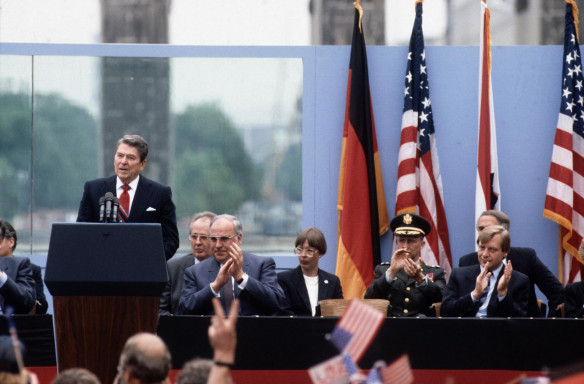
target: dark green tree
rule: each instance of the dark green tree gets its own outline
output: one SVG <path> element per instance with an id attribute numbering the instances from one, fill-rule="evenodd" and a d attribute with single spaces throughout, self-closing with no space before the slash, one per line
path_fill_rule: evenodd
<path id="1" fill-rule="evenodd" d="M 79 201 L 84 181 L 97 176 L 96 160 L 97 156 L 97 131 L 95 121 L 86 110 L 71 103 L 59 95 L 50 95 L 36 94 L 33 103 L 29 94 L 1 93 L 0 98 L 0 174 L 1 189 L 0 216 L 10 218 L 18 212 L 23 212 L 29 207 L 31 182 L 33 186 L 33 209 L 75 209 Z"/>
<path id="2" fill-rule="evenodd" d="M 203 210 L 212 210 L 219 213 L 236 211 L 244 201 L 258 199 L 261 186 L 261 173 L 245 149 L 243 141 L 232 122 L 218 106 L 213 104 L 202 104 L 188 107 L 184 112 L 176 116 L 176 185 L 174 194 L 178 209 L 176 214 L 180 217 L 188 216 L 195 212 Z"/>
<path id="3" fill-rule="evenodd" d="M 37 95 L 35 102 L 34 146 L 34 158 L 33 175 L 35 180 L 34 187 L 34 197 L 35 207 L 77 209 L 80 200 L 83 186 L 85 181 L 97 177 L 97 128 L 96 123 L 92 116 L 84 109 L 71 103 L 58 95 Z"/>

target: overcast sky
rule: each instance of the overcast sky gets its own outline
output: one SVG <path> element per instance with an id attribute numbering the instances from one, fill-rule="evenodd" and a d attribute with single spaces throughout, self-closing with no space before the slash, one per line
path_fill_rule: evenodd
<path id="1" fill-rule="evenodd" d="M 170 27 L 170 44 L 230 45 L 310 45 L 310 15 L 308 11 L 309 0 L 171 0 Z M 100 0 L 0 0 L 0 42 L 61 43 L 87 44 L 100 42 Z M 389 45 L 405 45 L 409 39 L 415 14 L 414 9 L 415 0 L 386 0 L 386 36 Z M 445 0 L 431 0 L 424 3 L 425 16 L 424 31 L 427 38 L 444 32 L 446 15 Z"/>
<path id="2" fill-rule="evenodd" d="M 310 27 L 309 0 L 171 0 L 169 42 L 178 45 L 250 45 L 265 46 L 310 45 Z M 266 93 L 281 101 L 278 105 L 266 104 L 243 98 L 233 90 L 233 82 L 222 84 L 229 76 L 213 77 L 214 70 L 228 64 L 221 61 L 197 61 L 197 72 L 193 63 L 186 60 L 174 60 L 171 83 L 174 97 L 172 105 L 177 113 L 187 105 L 210 99 L 220 104 L 240 125 L 257 121 L 258 116 L 264 116 L 264 123 L 284 123 L 273 120 L 276 115 L 285 121 L 292 112 L 296 97 L 301 90 L 301 64 L 283 60 L 277 65 L 259 67 L 251 62 L 244 67 L 246 75 L 239 78 L 248 80 L 259 86 L 264 78 Z M 0 0 L 0 42 L 88 44 L 101 43 L 100 0 Z M 36 74 L 35 90 L 39 92 L 58 92 L 88 108 L 96 116 L 100 103 L 99 83 L 86 81 L 97 78 L 98 63 L 90 58 L 78 57 L 64 61 L 58 58 L 42 57 L 35 60 Z M 386 0 L 386 36 L 390 45 L 408 45 L 414 18 L 415 0 Z M 424 30 L 426 38 L 443 32 L 445 15 L 444 0 L 428 0 L 425 4 Z M 10 77 L 16 79 L 12 84 L 27 83 L 30 77 L 24 65 L 6 63 L 2 68 L 4 78 Z M 206 92 L 191 92 L 205 88 Z M 279 85 L 275 90 L 271 82 Z M 249 86 L 241 82 L 242 87 Z"/>

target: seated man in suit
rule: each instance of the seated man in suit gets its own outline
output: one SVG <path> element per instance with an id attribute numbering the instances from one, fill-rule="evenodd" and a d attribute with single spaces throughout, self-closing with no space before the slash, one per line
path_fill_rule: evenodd
<path id="1" fill-rule="evenodd" d="M 277 282 L 274 259 L 267 257 L 263 257 L 244 252 L 240 248 L 243 236 L 241 222 L 234 216 L 224 214 L 216 216 L 211 222 L 210 235 L 214 257 L 205 260 L 186 269 L 185 273 L 183 290 L 179 304 L 178 314 L 189 314 L 204 315 L 213 314 L 212 298 L 219 297 L 227 313 L 234 298 L 238 298 L 241 304 L 240 309 L 240 315 L 244 316 L 259 315 L 271 315 L 276 313 L 285 301 L 283 292 Z"/>
<path id="2" fill-rule="evenodd" d="M 185 269 L 206 259 L 212 256 L 211 244 L 209 236 L 209 229 L 211 220 L 217 215 L 208 211 L 195 214 L 189 226 L 189 236 L 192 253 L 179 257 L 175 256 L 167 262 L 169 280 L 160 298 L 159 309 L 159 315 L 174 315 L 177 311 L 183 285 Z"/>
<path id="3" fill-rule="evenodd" d="M 510 245 L 510 236 L 508 231 L 501 226 L 488 226 L 480 232 L 478 240 L 479 246 L 478 256 L 480 265 L 457 268 L 453 270 L 447 285 L 441 307 L 441 316 L 446 317 L 526 317 L 529 291 L 529 279 L 523 274 L 514 270 L 511 261 L 504 261 L 509 251 Z"/>
<path id="4" fill-rule="evenodd" d="M 424 238 L 431 230 L 431 225 L 427 220 L 418 215 L 406 213 L 394 217 L 389 226 L 394 233 L 398 248 L 392 255 L 391 263 L 382 263 L 375 268 L 375 278 L 365 294 L 365 299 L 386 299 L 390 301 L 388 316 L 434 316 L 434 311 L 431 307 L 433 303 L 441 301 L 446 284 L 444 270 L 440 267 L 427 265 L 421 259 L 420 254 L 425 243 Z"/>
<path id="5" fill-rule="evenodd" d="M 305 316 L 315 316 L 318 301 L 329 299 L 342 299 L 343 295 L 340 280 L 336 275 L 326 272 L 319 268 L 319 259 L 325 255 L 327 247 L 324 235 L 318 228 L 310 227 L 301 232 L 296 239 L 294 252 L 298 257 L 300 265 L 292 270 L 282 272 L 278 274 L 278 281 L 286 296 L 286 304 L 281 314 Z"/>
<path id="6" fill-rule="evenodd" d="M 161 223 L 165 256 L 167 260 L 173 256 L 179 245 L 179 238 L 176 219 L 175 208 L 170 187 L 158 183 L 140 175 L 147 163 L 148 145 L 142 137 L 137 135 L 125 135 L 118 142 L 114 158 L 114 165 L 115 175 L 109 177 L 92 180 L 85 183 L 83 196 L 81 200 L 78 213 L 77 222 L 98 222 L 100 218 L 100 199 L 109 191 L 120 199 L 120 208 L 118 214 L 120 221 L 131 223 Z"/>
<path id="7" fill-rule="evenodd" d="M 30 260 L 26 257 L 20 257 L 12 256 L 17 241 L 16 232 L 10 223 L 0 219 L 0 308 L 2 313 L 6 313 L 7 306 L 13 307 L 15 314 L 29 314 L 33 309 L 36 301 L 35 284 L 32 273 Z"/>
<path id="8" fill-rule="evenodd" d="M 526 275 L 529 279 L 530 285 L 528 309 L 527 315 L 530 317 L 545 317 L 546 314 L 541 312 L 537 303 L 537 298 L 534 287 L 536 284 L 540 291 L 548 298 L 548 317 L 557 316 L 556 309 L 558 305 L 564 302 L 564 289 L 561 283 L 537 256 L 535 250 L 531 248 L 515 247 L 510 247 L 506 260 L 511 261 L 514 269 Z M 493 225 L 500 225 L 509 231 L 510 223 L 510 219 L 505 213 L 495 210 L 489 210 L 482 213 L 477 222 L 477 232 L 481 232 L 485 227 Z M 473 252 L 463 256 L 459 260 L 459 267 L 474 265 L 479 263 L 477 252 Z"/>

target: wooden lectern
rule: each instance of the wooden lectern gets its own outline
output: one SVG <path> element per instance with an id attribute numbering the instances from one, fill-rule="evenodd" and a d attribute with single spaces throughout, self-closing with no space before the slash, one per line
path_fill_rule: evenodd
<path id="1" fill-rule="evenodd" d="M 53 297 L 54 317 L 59 371 L 74 367 L 84 367 L 95 373 L 103 383 L 112 383 L 116 374 L 119 355 L 127 338 L 138 332 L 156 332 L 159 297 L 168 279 L 160 224 L 98 223 L 55 223 L 52 228 L 45 277 L 45 282 Z"/>

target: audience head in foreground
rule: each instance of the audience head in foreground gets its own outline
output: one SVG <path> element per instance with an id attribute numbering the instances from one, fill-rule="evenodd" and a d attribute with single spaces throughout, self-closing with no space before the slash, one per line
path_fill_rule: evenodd
<path id="1" fill-rule="evenodd" d="M 171 356 L 169 351 L 163 340 L 159 337 L 150 333 L 138 333 L 128 339 L 122 351 L 119 362 L 117 379 L 122 379 L 123 384 L 149 384 L 168 383 L 168 378 L 171 368 Z"/>
<path id="2" fill-rule="evenodd" d="M 100 380 L 95 374 L 88 370 L 84 368 L 69 368 L 59 373 L 58 377 L 51 384 L 101 384 Z"/>

